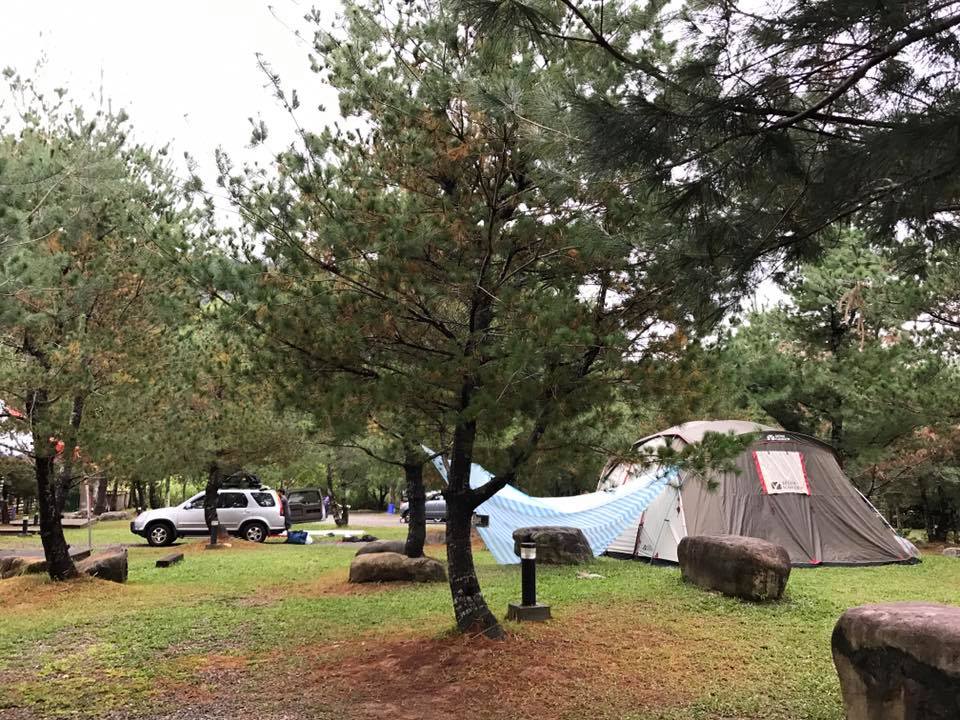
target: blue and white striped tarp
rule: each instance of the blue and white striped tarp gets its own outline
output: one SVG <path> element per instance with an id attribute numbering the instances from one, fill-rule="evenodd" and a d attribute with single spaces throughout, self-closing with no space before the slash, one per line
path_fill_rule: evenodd
<path id="1" fill-rule="evenodd" d="M 513 533 L 518 528 L 550 525 L 579 528 L 585 536 L 595 556 L 601 555 L 619 534 L 636 519 L 661 492 L 667 483 L 676 472 L 659 473 L 655 468 L 631 481 L 613 490 L 559 498 L 544 498 L 532 497 L 509 485 L 503 488 L 477 508 L 476 514 L 489 516 L 489 526 L 476 528 L 498 564 L 520 563 L 514 552 Z M 494 476 L 478 465 L 472 464 L 470 482 L 472 488 L 479 488 Z M 441 476 L 446 480 L 446 470 L 440 458 L 435 458 L 434 463 Z"/>

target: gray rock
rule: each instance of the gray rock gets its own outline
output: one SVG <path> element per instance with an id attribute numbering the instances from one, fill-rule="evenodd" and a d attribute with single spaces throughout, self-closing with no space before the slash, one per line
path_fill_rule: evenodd
<path id="1" fill-rule="evenodd" d="M 943 556 L 954 557 L 960 557 L 960 548 L 956 547 L 951 547 L 949 548 L 945 548 L 942 552 Z"/>
<path id="2" fill-rule="evenodd" d="M 836 623 L 832 638 L 833 658 L 840 680 L 847 720 L 956 720 L 960 715 L 960 608 L 929 603 L 892 603 L 883 605 L 867 605 L 847 610 Z"/>
<path id="3" fill-rule="evenodd" d="M 705 589 L 718 591 L 726 595 L 752 601 L 776 600 L 781 598 L 787 584 L 791 569 L 790 558 L 785 548 L 758 538 L 730 535 L 715 536 L 689 536 L 682 539 L 678 547 L 678 557 L 683 579 Z"/>
<path id="4" fill-rule="evenodd" d="M 513 532 L 514 548 L 515 555 L 520 556 L 520 544 L 524 542 L 533 542 L 537 545 L 536 562 L 542 564 L 569 565 L 581 564 L 593 561 L 594 555 L 582 531 L 578 528 L 554 526 L 533 527 L 519 528 Z"/>
<path id="5" fill-rule="evenodd" d="M 358 535 L 345 535 L 341 537 L 341 543 L 367 543 L 379 540 L 374 536 L 365 533 Z"/>
<path id="6" fill-rule="evenodd" d="M 360 555 L 389 552 L 394 553 L 405 554 L 405 541 L 401 540 L 379 540 L 368 543 L 357 550 L 356 555 Z"/>
<path id="7" fill-rule="evenodd" d="M 126 583 L 128 575 L 128 565 L 127 552 L 125 548 L 119 549 L 95 555 L 77 563 L 77 569 L 80 573 L 119 583 Z"/>
<path id="8" fill-rule="evenodd" d="M 43 559 L 15 556 L 8 556 L 4 557 L 0 557 L 0 579 L 6 579 L 22 575 L 31 574 L 39 574 L 45 572 L 46 568 L 46 563 Z"/>
<path id="9" fill-rule="evenodd" d="M 97 518 L 100 521 L 128 520 L 136 517 L 136 511 L 130 510 L 126 510 L 124 511 L 111 511 L 100 514 Z"/>
<path id="10" fill-rule="evenodd" d="M 438 561 L 429 557 L 409 558 L 399 553 L 383 552 L 355 556 L 351 563 L 349 574 L 349 582 L 356 583 L 408 581 L 417 582 L 434 582 L 445 581 L 447 576 L 444 566 Z"/>

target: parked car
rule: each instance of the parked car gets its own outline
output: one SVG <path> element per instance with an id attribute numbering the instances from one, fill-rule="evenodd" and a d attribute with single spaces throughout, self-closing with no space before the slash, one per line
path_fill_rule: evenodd
<path id="1" fill-rule="evenodd" d="M 314 522 L 323 519 L 323 495 L 321 490 L 313 488 L 291 489 L 287 496 L 291 523 L 301 523 Z"/>
<path id="2" fill-rule="evenodd" d="M 251 488 L 221 489 L 218 494 L 217 515 L 221 526 L 228 532 L 251 542 L 263 542 L 270 534 L 283 532 L 285 528 L 284 519 L 281 514 L 279 498 L 273 490 L 265 487 Z M 204 494 L 200 493 L 178 506 L 150 510 L 140 513 L 131 523 L 130 532 L 145 538 L 151 546 L 164 546 L 172 543 L 180 536 L 202 536 L 208 534 L 204 513 Z"/>
<path id="3" fill-rule="evenodd" d="M 427 521 L 442 522 L 446 522 L 446 503 L 445 499 L 440 491 L 431 491 L 426 493 L 425 514 Z M 409 522 L 409 502 L 405 501 L 400 505 L 400 517 L 402 522 Z"/>

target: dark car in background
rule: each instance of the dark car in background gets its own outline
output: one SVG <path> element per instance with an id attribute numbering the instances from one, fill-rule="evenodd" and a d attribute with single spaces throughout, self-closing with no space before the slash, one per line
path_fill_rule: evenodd
<path id="1" fill-rule="evenodd" d="M 446 501 L 440 491 L 431 491 L 426 493 L 425 511 L 426 521 L 442 522 L 446 521 Z M 400 518 L 402 522 L 409 522 L 409 502 L 405 501 L 400 505 Z"/>
<path id="2" fill-rule="evenodd" d="M 306 488 L 289 490 L 287 497 L 291 523 L 306 523 L 319 521 L 324 518 L 323 507 L 323 495 L 320 489 Z"/>

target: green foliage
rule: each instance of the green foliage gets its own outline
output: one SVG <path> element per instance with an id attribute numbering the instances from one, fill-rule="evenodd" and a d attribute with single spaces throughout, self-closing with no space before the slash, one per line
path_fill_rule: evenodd
<path id="1" fill-rule="evenodd" d="M 7 490 L 8 497 L 14 497 L 26 499 L 36 497 L 36 483 L 33 468 L 24 458 L 5 455 L 0 455 L 0 481 Z"/>
<path id="2" fill-rule="evenodd" d="M 759 6 L 722 0 L 634 3 L 623 6 L 591 0 L 460 0 L 456 3 L 479 31 L 503 34 L 510 23 L 523 35 L 539 35 L 544 48 L 563 41 L 569 51 L 586 46 L 604 50 L 608 64 L 621 68 L 625 81 L 607 93 L 588 84 L 570 89 L 581 120 L 569 147 L 596 169 L 620 171 L 627 167 L 656 189 L 662 210 L 670 219 L 662 240 L 676 246 L 678 263 L 701 264 L 704 276 L 723 272 L 728 288 L 750 286 L 759 257 L 809 259 L 830 236 L 823 231 L 853 219 L 874 242 L 894 246 L 897 234 L 907 227 L 914 247 L 958 244 L 958 224 L 954 211 L 960 171 L 953 153 L 960 99 L 954 89 L 960 55 L 955 39 L 960 6 L 955 0 L 939 3 L 911 0 L 890 5 L 844 0 L 797 0 Z"/>
<path id="3" fill-rule="evenodd" d="M 344 126 L 303 134 L 277 161 L 277 176 L 253 169 L 238 173 L 224 160 L 222 181 L 247 220 L 248 248 L 241 271 L 216 276 L 238 317 L 254 318 L 258 359 L 273 371 L 289 399 L 322 418 L 332 433 L 343 438 L 368 438 L 371 424 L 398 443 L 446 448 L 460 425 L 475 425 L 477 459 L 505 478 L 512 478 L 537 449 L 542 433 L 615 403 L 617 386 L 646 382 L 685 346 L 677 327 L 692 326 L 708 302 L 709 290 L 657 265 L 667 252 L 641 232 L 658 223 L 624 181 L 590 182 L 571 167 L 564 145 L 556 141 L 574 119 L 564 89 L 581 81 L 610 89 L 622 78 L 598 62 L 604 55 L 588 48 L 543 55 L 529 40 L 490 44 L 460 26 L 444 6 L 403 5 L 389 18 L 376 3 L 347 3 L 343 29 L 317 35 L 314 65 L 321 78 L 338 91 Z M 700 295 L 685 306 L 694 285 Z"/>
<path id="4" fill-rule="evenodd" d="M 845 464 L 845 470 L 867 490 L 875 490 L 877 464 L 889 461 L 915 440 L 918 429 L 949 426 L 954 415 L 949 399 L 958 390 L 958 371 L 932 340 L 927 326 L 913 322 L 918 316 L 918 285 L 913 277 L 898 270 L 891 258 L 869 246 L 858 232 L 848 232 L 815 264 L 804 265 L 788 284 L 789 302 L 777 309 L 755 314 L 728 339 L 724 352 L 733 392 L 738 392 L 741 402 L 759 407 L 785 428 L 819 437 L 832 444 Z"/>
<path id="5" fill-rule="evenodd" d="M 95 462 L 88 452 L 98 440 L 85 432 L 84 423 L 114 404 L 136 405 L 137 397 L 129 392 L 131 368 L 148 361 L 178 320 L 175 299 L 181 284 L 160 259 L 161 251 L 182 247 L 190 220 L 162 152 L 130 143 L 126 115 L 101 110 L 91 115 L 68 105 L 61 92 L 53 104 L 46 100 L 29 81 L 10 75 L 10 94 L 26 103 L 19 107 L 22 127 L 15 133 L 5 126 L 0 133 L 0 285 L 6 289 L 0 297 L 0 390 L 7 410 L 0 419 L 0 429 L 20 445 L 19 450 L 46 462 L 58 454 L 60 495 L 75 478 L 71 465 L 87 468 Z"/>

